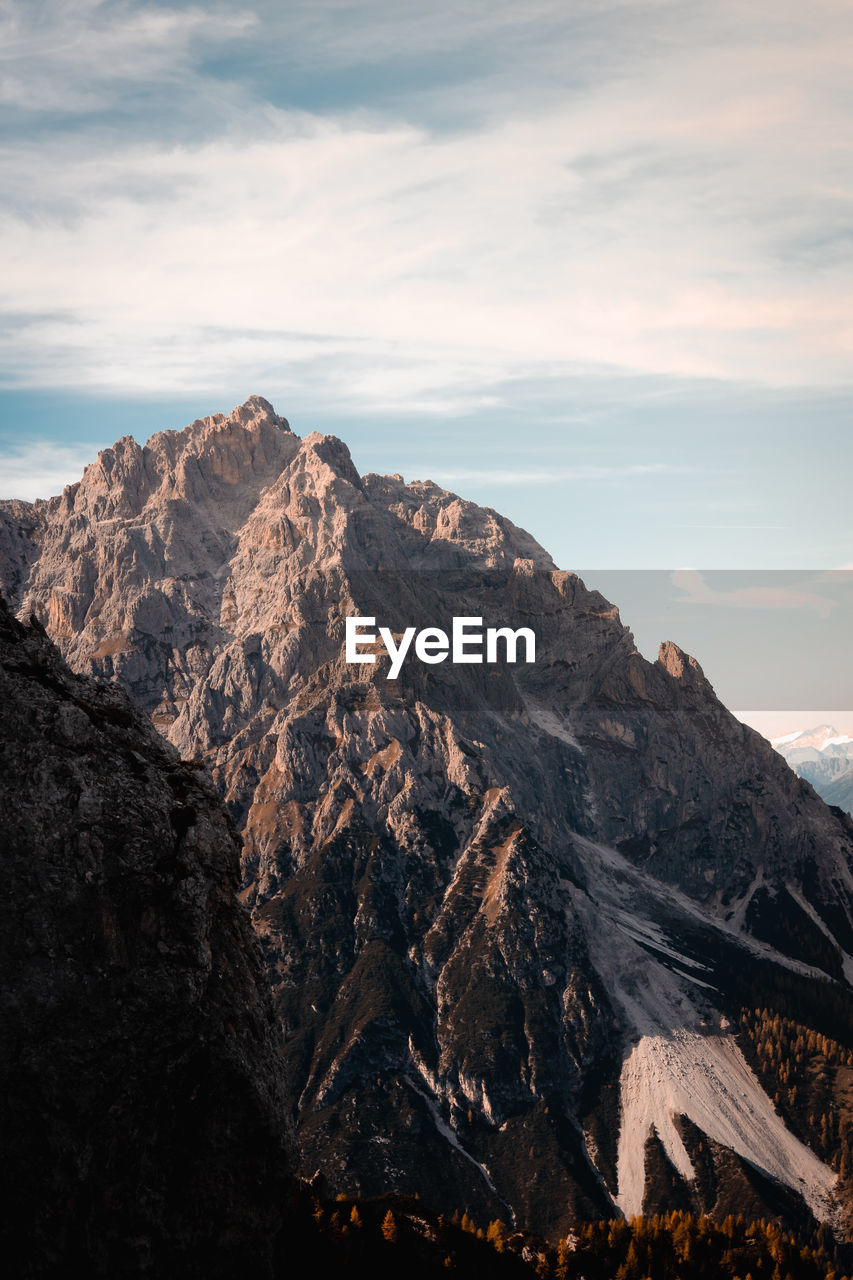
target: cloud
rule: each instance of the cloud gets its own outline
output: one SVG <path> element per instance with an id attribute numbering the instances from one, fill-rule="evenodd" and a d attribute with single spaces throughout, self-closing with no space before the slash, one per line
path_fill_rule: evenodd
<path id="1" fill-rule="evenodd" d="M 710 524 L 682 523 L 677 527 L 687 529 L 718 530 L 752 530 L 777 531 L 787 529 L 787 525 L 777 524 L 768 524 L 718 523 Z"/>
<path id="2" fill-rule="evenodd" d="M 387 3 L 274 6 L 161 8 L 90 3 L 6 6 L 9 102 L 104 113 L 74 129 L 12 139 L 0 152 L 5 256 L 0 305 L 22 319 L 0 337 L 0 371 L 12 385 L 67 385 L 140 391 L 212 389 L 239 381 L 308 389 L 364 412 L 425 405 L 438 410 L 484 404 L 498 385 L 592 369 L 760 383 L 841 385 L 849 381 L 853 346 L 848 300 L 853 268 L 837 231 L 853 182 L 846 126 L 853 81 L 853 15 L 825 2 L 808 21 L 797 7 L 723 4 L 704 10 L 682 3 L 441 5 L 426 12 Z M 379 82 L 402 60 L 427 57 L 424 89 L 410 95 L 398 85 L 377 110 L 343 110 L 333 99 L 339 69 L 380 67 Z M 331 96 L 308 109 L 271 100 L 274 58 L 285 68 L 317 68 Z M 442 49 L 463 58 L 450 88 L 441 81 Z M 227 62 L 227 41 L 239 44 L 242 61 Z M 213 72 L 204 61 L 213 45 L 221 50 Z"/>
<path id="3" fill-rule="evenodd" d="M 151 88 L 182 76 L 191 76 L 194 63 L 203 47 L 230 42 L 248 34 L 257 22 L 253 14 L 222 6 L 174 8 L 122 1 L 107 4 L 102 0 L 47 0 L 24 4 L 14 0 L 0 9 L 0 105 L 33 112 L 68 114 L 109 109 L 136 87 Z"/>
<path id="4" fill-rule="evenodd" d="M 744 609 L 757 611 L 775 610 L 805 610 L 823 618 L 829 618 L 836 607 L 837 601 L 824 596 L 783 586 L 770 586 L 756 585 L 726 590 L 721 590 L 709 586 L 700 572 L 693 570 L 679 570 L 672 573 L 672 584 L 684 593 L 677 603 L 709 605 L 720 608 Z"/>
<path id="5" fill-rule="evenodd" d="M 610 483 L 649 477 L 657 477 L 684 473 L 687 468 L 658 464 L 639 464 L 619 466 L 597 466 L 584 464 L 568 467 L 500 469 L 496 468 L 474 468 L 430 469 L 430 478 L 443 483 L 484 483 L 500 485 L 535 484 L 562 484 L 600 482 Z"/>
<path id="6" fill-rule="evenodd" d="M 79 480 L 86 465 L 93 460 L 96 450 L 91 444 L 75 444 L 63 446 L 42 443 L 16 447 L 0 447 L 0 500 L 14 498 L 32 501 L 61 493 L 64 487 Z"/>

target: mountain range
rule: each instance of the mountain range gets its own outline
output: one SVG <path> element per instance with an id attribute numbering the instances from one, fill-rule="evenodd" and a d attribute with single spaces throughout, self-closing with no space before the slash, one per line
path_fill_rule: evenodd
<path id="1" fill-rule="evenodd" d="M 798 774 L 808 780 L 827 803 L 841 808 L 848 813 L 853 813 L 853 737 L 840 733 L 831 725 L 822 725 L 810 730 L 796 731 L 772 740 L 772 744 Z"/>
<path id="2" fill-rule="evenodd" d="M 127 436 L 105 451 L 58 498 L 0 503 L 0 584 L 15 613 L 45 629 L 74 672 L 124 689 L 177 754 L 207 770 L 242 840 L 240 897 L 254 924 L 283 1047 L 285 1104 L 305 1174 L 349 1195 L 413 1194 L 439 1212 L 460 1209 L 556 1240 L 581 1220 L 680 1209 L 827 1224 L 841 1235 L 849 1222 L 853 1144 L 853 823 L 720 703 L 696 660 L 667 642 L 653 664 L 641 657 L 616 608 L 504 517 L 424 481 L 358 473 L 343 442 L 315 432 L 301 440 L 262 397 L 140 444 Z M 449 628 L 456 615 L 535 631 L 536 663 L 406 665 L 389 681 L 387 657 L 357 666 L 344 660 L 345 617 L 374 617 L 398 636 L 409 626 Z"/>

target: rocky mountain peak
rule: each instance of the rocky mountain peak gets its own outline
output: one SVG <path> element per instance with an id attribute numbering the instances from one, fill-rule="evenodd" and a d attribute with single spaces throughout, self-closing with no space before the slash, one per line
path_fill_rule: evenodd
<path id="1" fill-rule="evenodd" d="M 797 731 L 771 740 L 772 745 L 784 755 L 794 751 L 809 749 L 820 751 L 824 751 L 834 746 L 844 745 L 853 741 L 849 735 L 841 733 L 832 725 L 824 724 L 811 729 Z"/>
<path id="2" fill-rule="evenodd" d="M 646 1138 L 653 1127 L 687 1196 L 693 1168 L 714 1167 L 713 1142 L 828 1217 L 834 1178 L 773 1109 L 732 1032 L 732 1021 L 781 989 L 801 1020 L 849 1001 L 846 973 L 853 973 L 853 841 L 850 830 L 763 740 L 719 704 L 698 663 L 671 641 L 647 664 L 611 603 L 555 564 L 532 537 L 503 516 L 429 483 L 358 473 L 343 442 L 315 432 L 301 441 L 256 397 L 238 410 L 106 451 L 69 496 L 30 513 L 0 508 L 0 576 L 11 586 L 19 614 L 42 620 L 76 670 L 124 685 L 182 755 L 205 761 L 243 836 L 243 895 L 263 944 L 283 1034 L 306 1161 L 350 1192 L 415 1191 L 444 1210 L 463 1204 L 547 1231 L 565 1230 L 573 1215 L 648 1208 Z M 536 662 L 431 665 L 411 660 L 390 680 L 387 655 L 363 666 L 345 660 L 345 618 L 371 615 L 398 637 L 406 628 L 448 628 L 455 614 L 535 632 Z M 705 1135 L 702 1152 L 673 1112 Z"/>
<path id="3" fill-rule="evenodd" d="M 671 676 L 684 684 L 698 688 L 705 687 L 712 692 L 711 687 L 699 663 L 691 656 L 686 653 L 675 643 L 671 641 L 663 641 L 660 646 L 657 661 Z"/>
<path id="4" fill-rule="evenodd" d="M 226 416 L 220 412 L 195 421 L 181 431 L 169 430 L 156 433 L 142 446 L 131 436 L 123 436 L 112 446 L 100 451 L 96 461 L 85 468 L 81 481 L 66 488 L 61 496 L 39 505 L 48 519 L 55 513 L 64 519 L 77 517 L 99 522 L 122 519 L 155 519 L 167 505 L 183 502 L 202 508 L 215 508 L 226 527 L 242 523 L 259 491 L 274 480 L 300 445 L 289 426 L 262 397 L 253 396 Z"/>
<path id="5" fill-rule="evenodd" d="M 231 433 L 236 428 L 243 428 L 248 431 L 258 431 L 270 427 L 286 434 L 293 434 L 286 419 L 277 414 L 272 404 L 261 395 L 251 395 L 227 414 L 219 412 L 195 420 L 188 426 L 180 430 L 168 430 L 157 434 L 181 438 L 185 441 L 201 441 L 208 440 L 223 430 Z M 149 446 L 157 436 L 148 441 Z"/>
<path id="6" fill-rule="evenodd" d="M 798 730 L 772 740 L 772 745 L 798 775 L 806 779 L 827 802 L 853 814 L 853 736 L 838 730 L 834 725 L 824 724 L 811 729 Z"/>
<path id="7" fill-rule="evenodd" d="M 262 396 L 255 394 L 251 394 L 242 405 L 236 407 L 228 417 L 237 420 L 248 426 L 253 422 L 263 420 L 271 423 L 284 431 L 291 431 L 287 420 L 277 414 L 272 404 Z"/>

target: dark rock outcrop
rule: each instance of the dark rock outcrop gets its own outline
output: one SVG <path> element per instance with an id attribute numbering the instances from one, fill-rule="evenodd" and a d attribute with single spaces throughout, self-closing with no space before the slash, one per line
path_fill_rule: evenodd
<path id="1" fill-rule="evenodd" d="M 0 1255 L 7 1276 L 269 1276 L 292 1185 L 293 1155 L 278 1034 L 252 928 L 237 902 L 239 843 L 204 768 L 183 762 L 123 692 L 71 674 L 39 627 L 23 627 L 0 600 L 0 835 L 3 891 L 0 909 L 0 1198 L 4 1226 Z"/>

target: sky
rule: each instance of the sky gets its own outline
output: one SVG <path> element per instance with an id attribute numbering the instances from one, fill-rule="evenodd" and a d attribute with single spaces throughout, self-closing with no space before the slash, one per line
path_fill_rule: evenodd
<path id="1" fill-rule="evenodd" d="M 344 437 L 359 468 L 433 479 L 527 526 L 563 566 L 586 571 L 830 571 L 853 566 L 851 393 L 853 341 L 853 9 L 847 0 L 514 0 L 435 1 L 428 9 L 380 0 L 155 5 L 131 0 L 0 0 L 0 493 L 31 498 L 60 491 L 100 449 L 127 432 L 139 438 L 264 394 L 300 435 L 318 428 Z"/>

